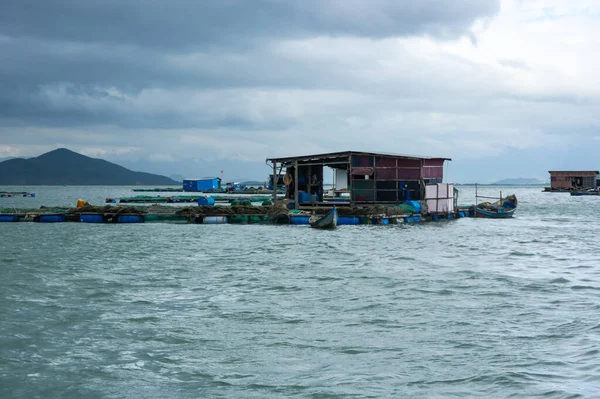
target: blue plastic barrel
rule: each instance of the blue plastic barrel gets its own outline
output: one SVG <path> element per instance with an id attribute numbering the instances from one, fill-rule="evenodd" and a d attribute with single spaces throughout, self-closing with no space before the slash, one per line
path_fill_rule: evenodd
<path id="1" fill-rule="evenodd" d="M 65 222 L 66 218 L 67 217 L 63 214 L 59 215 L 40 215 L 39 220 L 40 223 L 58 223 Z"/>
<path id="2" fill-rule="evenodd" d="M 87 223 L 102 223 L 104 222 L 104 218 L 102 214 L 81 214 L 80 217 L 80 222 Z"/>
<path id="3" fill-rule="evenodd" d="M 352 216 L 339 216 L 337 225 L 356 225 L 360 224 L 360 220 L 358 217 Z"/>
<path id="4" fill-rule="evenodd" d="M 308 225 L 309 223 L 310 216 L 298 215 L 292 215 L 294 216 L 290 216 L 290 224 L 297 225 Z"/>
<path id="5" fill-rule="evenodd" d="M 0 222 L 18 222 L 19 220 L 19 216 L 17 215 L 0 215 Z"/>
<path id="6" fill-rule="evenodd" d="M 198 198 L 198 205 L 201 206 L 214 206 L 215 204 L 215 199 L 212 197 L 206 196 L 202 196 Z"/>
<path id="7" fill-rule="evenodd" d="M 143 223 L 144 219 L 143 215 L 118 215 L 117 219 L 117 223 Z"/>
<path id="8" fill-rule="evenodd" d="M 416 213 L 420 213 L 421 211 L 421 203 L 418 201 L 412 200 L 408 200 L 403 202 L 404 205 L 408 205 L 414 208 Z"/>
<path id="9" fill-rule="evenodd" d="M 299 201 L 297 202 L 302 203 L 306 203 L 310 202 L 310 194 L 306 192 L 302 191 L 299 191 L 298 193 Z"/>

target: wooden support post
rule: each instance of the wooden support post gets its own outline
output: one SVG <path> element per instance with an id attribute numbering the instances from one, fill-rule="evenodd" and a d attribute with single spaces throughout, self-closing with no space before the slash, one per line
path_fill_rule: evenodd
<path id="1" fill-rule="evenodd" d="M 298 170 L 298 161 L 295 161 L 294 166 L 294 193 L 295 209 L 299 209 L 299 201 L 298 194 L 299 190 L 298 175 L 299 175 Z"/>
<path id="2" fill-rule="evenodd" d="M 309 195 L 309 197 L 312 193 L 312 166 L 309 165 L 308 168 L 308 176 L 307 191 Z"/>
<path id="3" fill-rule="evenodd" d="M 352 156 L 351 153 L 348 157 L 348 175 L 350 190 L 350 203 L 353 204 L 355 203 L 354 188 L 353 178 L 352 169 Z"/>
<path id="4" fill-rule="evenodd" d="M 446 183 L 446 197 L 445 202 L 447 207 L 449 208 L 448 203 L 448 199 L 450 198 L 449 195 L 450 195 L 449 190 L 449 185 L 450 184 Z"/>
<path id="5" fill-rule="evenodd" d="M 276 169 L 277 164 L 276 161 L 273 161 L 273 204 L 277 203 L 276 202 L 277 196 L 277 185 L 278 181 L 277 168 Z"/>
<path id="6" fill-rule="evenodd" d="M 436 208 L 435 212 L 438 213 L 439 209 L 439 184 L 436 184 Z"/>
<path id="7" fill-rule="evenodd" d="M 476 199 L 474 207 L 474 212 L 473 217 L 476 218 L 477 213 L 478 191 L 478 187 L 476 183 L 475 188 L 475 199 Z"/>

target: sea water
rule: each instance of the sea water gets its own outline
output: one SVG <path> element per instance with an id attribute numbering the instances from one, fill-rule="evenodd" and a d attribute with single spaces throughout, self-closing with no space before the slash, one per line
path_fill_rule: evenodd
<path id="1" fill-rule="evenodd" d="M 572 197 L 567 194 L 541 193 L 541 187 L 479 187 L 480 195 L 516 194 L 520 204 L 513 220 L 462 219 L 417 225 L 343 226 L 333 231 L 317 231 L 304 226 L 157 224 L 120 225 L 0 223 L 0 398 L 226 398 L 467 397 L 599 397 L 600 391 L 600 253 L 598 246 L 600 197 Z M 11 191 L 36 191 L 37 197 L 0 199 L 0 207 L 74 206 L 78 198 L 100 205 L 108 197 L 132 195 L 130 187 L 2 187 Z M 461 205 L 475 202 L 473 187 L 459 187 Z"/>

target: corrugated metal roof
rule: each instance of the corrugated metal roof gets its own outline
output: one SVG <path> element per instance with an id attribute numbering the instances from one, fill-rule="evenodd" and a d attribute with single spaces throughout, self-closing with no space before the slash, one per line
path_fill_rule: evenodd
<path id="1" fill-rule="evenodd" d="M 221 179 L 218 177 L 203 177 L 201 178 L 185 178 L 184 181 L 204 181 L 208 180 Z"/>
<path id="2" fill-rule="evenodd" d="M 314 160 L 331 158 L 335 158 L 353 155 L 363 155 L 376 156 L 393 157 L 413 159 L 436 159 L 451 160 L 451 158 L 442 157 L 420 156 L 391 153 L 357 151 L 344 151 L 342 152 L 338 152 L 308 155 L 285 157 L 280 157 L 268 158 L 267 161 L 283 162 L 301 160 Z"/>
<path id="3" fill-rule="evenodd" d="M 600 174 L 600 171 L 596 171 L 588 170 L 587 171 L 581 170 L 562 170 L 558 171 L 549 171 L 549 173 L 593 173 Z"/>

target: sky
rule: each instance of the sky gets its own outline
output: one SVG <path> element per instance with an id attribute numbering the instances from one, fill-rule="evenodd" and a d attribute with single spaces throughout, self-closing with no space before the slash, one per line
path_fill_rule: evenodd
<path id="1" fill-rule="evenodd" d="M 61 146 L 137 170 L 194 177 L 217 175 L 223 170 L 225 179 L 265 179 L 270 170 L 265 158 L 350 150 L 376 151 L 453 158 L 446 166 L 446 181 L 485 183 L 511 177 L 548 179 L 548 169 L 600 169 L 600 132 L 600 2 L 596 0 L 219 0 L 60 0 L 52 1 L 9 0 L 0 2 L 0 158 L 36 156 Z"/>

